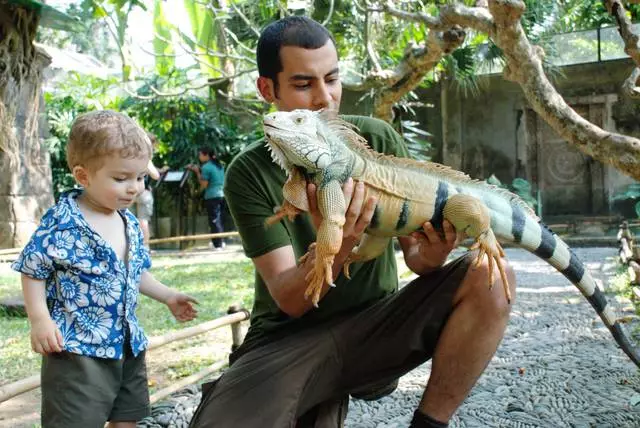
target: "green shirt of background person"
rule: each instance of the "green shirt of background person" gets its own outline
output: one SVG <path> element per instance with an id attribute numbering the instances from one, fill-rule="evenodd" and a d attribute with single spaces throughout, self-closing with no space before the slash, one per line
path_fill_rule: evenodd
<path id="1" fill-rule="evenodd" d="M 218 159 L 214 151 L 207 147 L 201 147 L 198 152 L 198 158 L 202 165 L 201 167 L 191 164 L 186 167 L 195 173 L 200 184 L 200 188 L 203 192 L 204 205 L 207 212 L 210 231 L 213 235 L 224 231 L 224 196 L 223 189 L 225 177 L 225 171 L 223 166 Z M 222 250 L 226 246 L 223 238 L 216 237 L 211 239 L 211 245 L 217 250 Z"/>
<path id="2" fill-rule="evenodd" d="M 216 154 L 210 149 L 204 147 L 199 149 L 198 156 L 201 166 L 191 164 L 186 167 L 193 171 L 199 180 L 200 186 L 204 191 L 203 195 L 203 199 L 222 198 L 224 195 L 223 191 L 225 172 L 224 168 L 217 158 Z"/>
<path id="3" fill-rule="evenodd" d="M 204 192 L 204 199 L 210 199 L 224 196 L 223 192 L 224 180 L 224 169 L 221 165 L 217 165 L 210 161 L 203 164 L 201 168 L 201 174 L 202 180 L 206 180 L 208 184 Z"/>

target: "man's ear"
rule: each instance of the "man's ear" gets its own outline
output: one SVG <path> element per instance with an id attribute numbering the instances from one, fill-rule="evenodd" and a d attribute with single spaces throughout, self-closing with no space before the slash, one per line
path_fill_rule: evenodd
<path id="1" fill-rule="evenodd" d="M 77 165 L 73 168 L 72 172 L 72 176 L 73 175 L 77 183 L 84 187 L 87 187 L 89 183 L 89 173 L 83 166 Z"/>
<path id="2" fill-rule="evenodd" d="M 267 103 L 272 103 L 276 100 L 274 83 L 272 79 L 264 76 L 260 76 L 257 80 L 257 86 L 260 93 Z"/>

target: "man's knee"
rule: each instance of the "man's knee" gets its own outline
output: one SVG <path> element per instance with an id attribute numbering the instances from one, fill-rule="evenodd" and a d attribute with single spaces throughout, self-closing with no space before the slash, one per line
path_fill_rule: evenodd
<path id="1" fill-rule="evenodd" d="M 502 317 L 508 317 L 515 298 L 516 282 L 516 278 L 513 269 L 506 259 L 502 258 L 500 262 L 505 273 L 511 295 L 511 302 L 508 301 L 499 268 L 495 260 L 489 260 L 485 255 L 478 265 L 477 262 L 478 251 L 474 251 L 468 255 L 470 262 L 466 273 L 460 288 L 456 297 L 456 301 L 469 300 L 482 312 L 491 318 Z M 493 275 L 493 283 L 491 284 L 490 279 L 492 273 Z M 493 267 L 489 264 L 493 262 Z"/>

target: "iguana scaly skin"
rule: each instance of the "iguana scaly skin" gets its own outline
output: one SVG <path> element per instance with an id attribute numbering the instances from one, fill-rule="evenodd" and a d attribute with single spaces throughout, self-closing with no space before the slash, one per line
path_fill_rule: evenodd
<path id="1" fill-rule="evenodd" d="M 347 205 L 342 192 L 342 184 L 350 177 L 365 184 L 365 198 L 376 197 L 377 203 L 373 217 L 358 246 L 353 250 L 344 266 L 347 277 L 349 263 L 366 261 L 381 255 L 392 237 L 406 235 L 422 228 L 423 223 L 429 221 L 438 229 L 446 218 L 456 229 L 475 239 L 474 247 L 479 249 L 477 262 L 488 256 L 490 269 L 489 285 L 494 284 L 493 265 L 497 265 L 508 301 L 510 297 L 508 282 L 502 263 L 503 251 L 497 239 L 517 244 L 545 260 L 571 281 L 589 301 L 623 350 L 636 365 L 640 366 L 640 357 L 593 278 L 566 243 L 542 224 L 528 205 L 514 194 L 481 181 L 473 180 L 465 174 L 442 165 L 383 155 L 372 150 L 350 124 L 341 120 L 331 111 L 314 112 L 305 110 L 267 114 L 264 118 L 264 130 L 274 161 L 287 171 L 289 177 L 283 188 L 284 204 L 266 223 L 277 222 L 286 216 L 291 219 L 298 213 L 309 210 L 305 183 L 312 182 L 317 186 L 317 205 L 323 219 L 317 232 L 315 265 L 306 278 L 309 284 L 304 297 L 311 297 L 316 306 L 324 283 L 332 284 L 332 264 L 342 244 L 342 233 Z"/>

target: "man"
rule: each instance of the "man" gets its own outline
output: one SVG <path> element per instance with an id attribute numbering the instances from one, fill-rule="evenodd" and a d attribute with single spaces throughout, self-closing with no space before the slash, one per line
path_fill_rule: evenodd
<path id="1" fill-rule="evenodd" d="M 456 231 L 445 221 L 442 236 L 427 222 L 423 232 L 399 239 L 407 266 L 421 276 L 397 292 L 397 274 L 392 245 L 376 260 L 352 266 L 350 281 L 340 273 L 345 260 L 372 218 L 376 200 L 364 200 L 362 183 L 345 182 L 343 189 L 348 205 L 342 245 L 333 265 L 336 288 L 324 287 L 318 309 L 304 298 L 305 276 L 313 267 L 313 254 L 300 264 L 295 263 L 315 238 L 315 229 L 321 220 L 315 204 L 315 188 L 309 184 L 310 213 L 265 229 L 264 221 L 283 200 L 281 188 L 287 176 L 272 161 L 264 144 L 254 144 L 237 157 L 228 168 L 225 195 L 246 249 L 256 268 L 255 298 L 250 328 L 242 346 L 231 356 L 232 367 L 206 391 L 192 421 L 192 427 L 335 427 L 345 418 L 339 401 L 351 395 L 373 397 L 392 391 L 398 377 L 433 357 L 432 373 L 411 427 L 444 427 L 482 373 L 503 336 L 510 310 L 499 283 L 489 290 L 487 261 L 471 268 L 474 253 L 442 266 L 458 242 Z M 319 24 L 305 17 L 288 17 L 265 27 L 256 49 L 259 73 L 257 84 L 261 95 L 280 110 L 339 108 L 341 96 L 337 52 L 331 35 Z M 406 157 L 407 153 L 401 138 L 386 123 L 370 118 L 346 116 L 346 120 L 356 125 L 375 150 Z M 515 279 L 509 267 L 508 278 L 513 287 Z"/>

